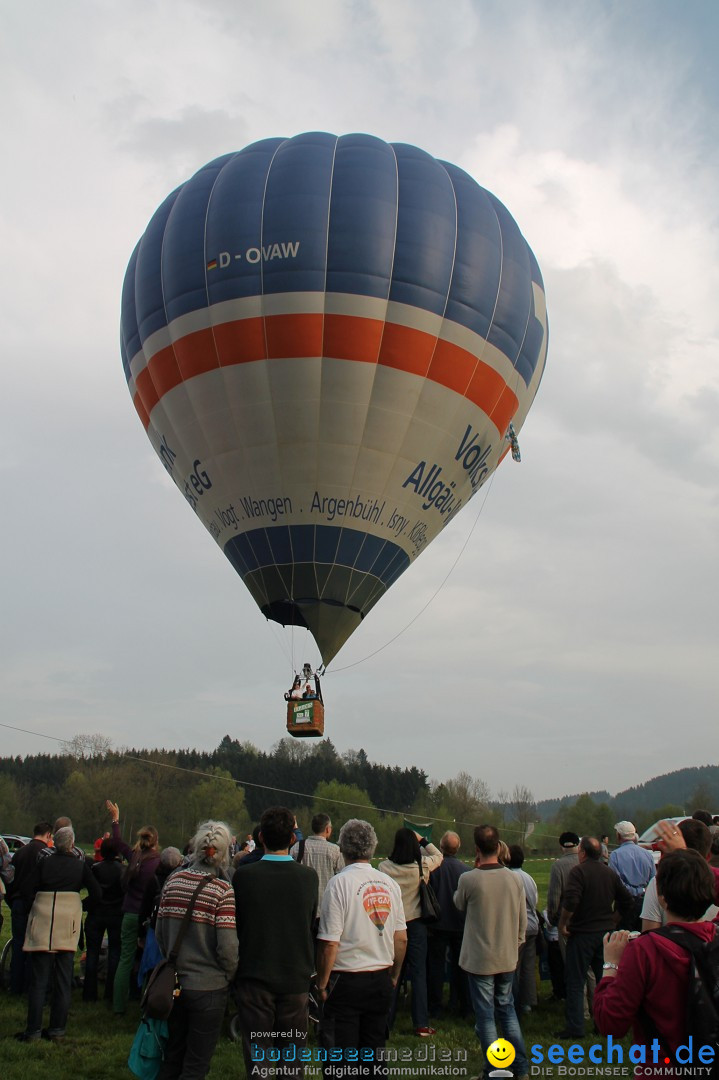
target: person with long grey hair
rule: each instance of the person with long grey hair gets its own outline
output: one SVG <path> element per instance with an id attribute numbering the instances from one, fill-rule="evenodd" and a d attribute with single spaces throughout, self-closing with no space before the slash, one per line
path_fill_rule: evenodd
<path id="1" fill-rule="evenodd" d="M 176 964 L 182 991 L 174 1004 L 169 1021 L 169 1040 L 158 1080 L 202 1080 L 207 1074 L 225 1013 L 229 985 L 234 976 L 238 961 L 238 944 L 233 890 L 227 879 L 231 834 L 224 822 L 208 821 L 201 824 L 191 842 L 188 866 L 174 872 L 167 880 L 161 895 L 155 931 L 160 948 L 165 958 L 171 953 L 186 911 L 192 906 L 190 922 Z"/>

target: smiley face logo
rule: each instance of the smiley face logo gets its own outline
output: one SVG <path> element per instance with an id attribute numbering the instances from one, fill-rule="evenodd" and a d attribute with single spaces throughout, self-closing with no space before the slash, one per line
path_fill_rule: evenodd
<path id="1" fill-rule="evenodd" d="M 488 1048 L 486 1052 L 486 1056 L 490 1064 L 498 1068 L 505 1068 L 511 1065 L 515 1058 L 515 1050 L 512 1044 L 503 1038 L 499 1038 L 492 1043 Z"/>

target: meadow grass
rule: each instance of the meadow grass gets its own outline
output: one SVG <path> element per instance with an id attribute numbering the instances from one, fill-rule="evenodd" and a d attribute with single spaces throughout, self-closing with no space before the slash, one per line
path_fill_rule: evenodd
<path id="1" fill-rule="evenodd" d="M 26 999 L 12 996 L 6 990 L 0 991 L 0 1080 L 131 1080 L 132 1075 L 127 1068 L 127 1057 L 139 1020 L 139 1005 L 131 1001 L 125 1016 L 116 1018 L 103 1002 L 83 1003 L 80 989 L 73 991 L 73 999 L 66 1040 L 61 1046 L 42 1041 L 29 1045 L 15 1042 L 13 1034 L 24 1029 L 26 1016 Z M 470 1020 L 444 1017 L 436 1021 L 437 1033 L 431 1041 L 434 1046 L 450 1049 L 459 1059 L 452 1062 L 453 1076 L 468 1078 L 482 1072 L 483 1058 Z M 552 1033 L 564 1027 L 564 1008 L 547 1000 L 551 993 L 551 984 L 542 981 L 538 985 L 539 1006 L 521 1020 L 527 1046 L 553 1043 Z M 230 1040 L 227 1022 L 212 1062 L 208 1080 L 241 1079 L 246 1076 L 240 1046 Z M 401 1003 L 389 1047 L 426 1052 L 428 1040 L 419 1040 L 413 1035 L 408 998 Z M 525 867 L 538 883 L 540 895 L 540 907 L 544 907 L 551 860 L 527 860 Z M 431 1075 L 420 1063 L 406 1065 L 393 1075 L 408 1078 Z M 9 910 L 4 907 L 5 921 L 0 937 L 0 948 L 8 938 L 10 929 Z M 581 1042 L 586 1048 L 598 1040 L 596 1035 L 589 1035 Z"/>

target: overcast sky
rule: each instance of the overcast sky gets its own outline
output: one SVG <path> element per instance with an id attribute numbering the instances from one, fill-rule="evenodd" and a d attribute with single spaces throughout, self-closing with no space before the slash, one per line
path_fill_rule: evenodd
<path id="1" fill-rule="evenodd" d="M 165 475 L 130 401 L 120 361 L 118 330 L 121 284 L 131 251 L 163 196 L 210 159 L 261 138 L 309 131 L 362 132 L 414 144 L 461 166 L 502 200 L 517 220 L 543 271 L 551 327 L 547 372 L 521 436 L 522 464 L 506 459 L 491 482 L 393 588 L 338 655 L 325 680 L 326 732 L 340 751 L 362 747 L 373 760 L 418 766 L 439 781 L 465 769 L 497 790 L 526 783 L 538 798 L 602 787 L 614 792 L 669 770 L 718 761 L 717 539 L 719 518 L 718 163 L 717 5 L 714 0 L 526 3 L 406 0 L 265 0 L 258 4 L 199 0 L 3 4 L 0 42 L 2 371 L 0 475 L 2 479 L 0 709 L 3 723 L 58 739 L 100 731 L 122 745 L 215 748 L 225 733 L 267 749 L 284 734 L 284 701 L 294 660 L 319 660 L 307 637 L 265 622 L 235 572 Z M 2 754 L 56 752 L 58 743 L 2 727 Z"/>

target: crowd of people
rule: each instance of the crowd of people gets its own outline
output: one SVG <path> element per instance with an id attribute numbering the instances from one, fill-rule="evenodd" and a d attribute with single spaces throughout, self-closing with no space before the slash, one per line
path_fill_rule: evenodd
<path id="1" fill-rule="evenodd" d="M 633 1027 L 635 1043 L 661 1045 L 664 1071 L 687 1036 L 689 973 L 716 962 L 716 921 L 719 914 L 719 869 L 709 864 L 719 827 L 705 810 L 677 824 L 661 823 L 656 842 L 662 859 L 639 845 L 633 823 L 619 821 L 612 853 L 607 840 L 566 831 L 559 836 L 560 854 L 551 867 L 546 907 L 540 911 L 537 884 L 525 870 L 522 846 L 504 844 L 494 824 L 474 829 L 474 866 L 461 860 L 459 834 L 447 831 L 436 847 L 413 828 L 398 828 L 390 855 L 374 866 L 378 838 L 371 824 L 358 818 L 344 822 L 335 845 L 330 816 L 318 813 L 305 840 L 290 809 L 270 806 L 243 843 L 238 843 L 225 822 L 203 822 L 184 851 L 160 847 L 157 828 L 142 827 L 132 847 L 123 840 L 118 804 L 107 800 L 111 826 L 88 859 L 77 845 L 70 818 L 36 824 L 31 841 L 12 856 L 0 848 L 0 868 L 12 921 L 11 993 L 27 995 L 27 1025 L 15 1037 L 22 1042 L 64 1040 L 71 1000 L 75 954 L 83 932 L 86 954 L 83 999 L 97 1001 L 101 955 L 105 939 L 104 998 L 115 1015 L 124 1014 L 142 979 L 162 957 L 173 959 L 180 988 L 171 1011 L 159 1080 L 205 1078 L 229 1007 L 235 1009 L 247 1076 L 262 1075 L 257 1063 L 274 1060 L 278 1077 L 300 1078 L 309 1059 L 308 1028 L 315 1022 L 318 1045 L 345 1065 L 361 1047 L 365 1075 L 386 1075 L 382 1054 L 406 984 L 410 984 L 412 1029 L 419 1040 L 433 1037 L 444 1013 L 471 1018 L 484 1054 L 501 1033 L 514 1047 L 513 1072 L 521 1080 L 530 1074 L 521 1021 L 537 1004 L 537 957 L 565 1011 L 565 1027 L 551 1035 L 554 1040 L 582 1040 L 588 1019 L 600 1034 L 622 1037 Z M 48 1024 L 43 1028 L 44 1009 L 50 1001 Z"/>

